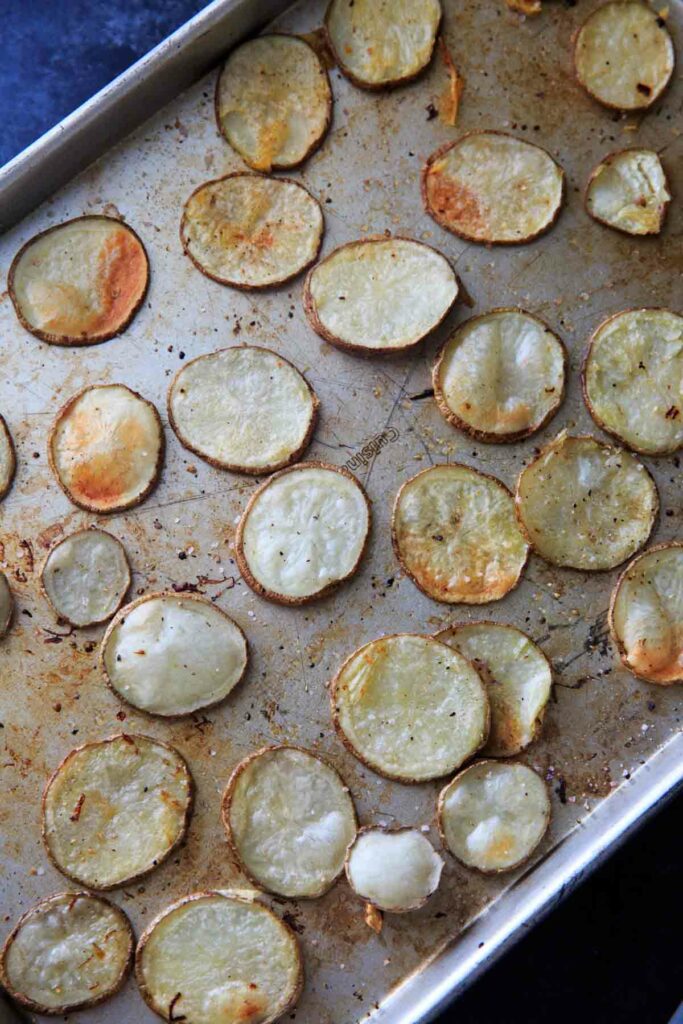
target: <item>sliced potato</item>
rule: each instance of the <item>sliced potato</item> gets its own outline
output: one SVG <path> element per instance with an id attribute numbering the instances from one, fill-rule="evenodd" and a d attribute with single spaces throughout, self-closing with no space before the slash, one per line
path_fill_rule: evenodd
<path id="1" fill-rule="evenodd" d="M 309 272 L 304 288 L 304 307 L 311 326 L 324 339 L 344 349 L 362 354 L 399 352 L 415 346 L 445 319 L 458 295 L 458 282 L 450 263 L 443 255 L 424 243 L 405 238 L 381 238 L 363 239 L 344 245 L 335 250 Z"/>
<path id="2" fill-rule="evenodd" d="M 358 87 L 373 89 L 397 85 L 415 78 L 431 61 L 442 14 L 439 0 L 420 0 L 419 4 L 411 0 L 331 0 L 326 13 L 325 22 L 328 40 L 341 71 Z"/>
<path id="3" fill-rule="evenodd" d="M 13 440 L 6 422 L 4 418 L 0 414 L 0 500 L 5 497 L 11 486 L 16 470 L 16 455 Z"/>
<path id="4" fill-rule="evenodd" d="M 537 553 L 553 564 L 571 568 L 594 571 L 611 569 L 630 557 L 647 541 L 655 522 L 659 505 L 656 485 L 645 466 L 626 450 L 605 444 L 590 436 L 571 436 L 562 430 L 519 475 L 516 494 L 516 507 L 520 524 Z"/>
<path id="5" fill-rule="evenodd" d="M 481 754 L 495 757 L 516 755 L 536 739 L 540 731 L 546 707 L 551 694 L 552 680 L 551 665 L 543 652 L 525 633 L 513 626 L 484 621 L 471 623 L 459 623 L 439 632 L 436 638 L 455 648 L 475 665 L 486 685 L 491 708 L 491 728 L 487 742 Z"/>
<path id="6" fill-rule="evenodd" d="M 392 536 L 396 555 L 404 570 L 424 593 L 436 600 L 448 603 L 478 604 L 500 599 L 518 583 L 528 558 L 528 546 L 516 522 L 512 495 L 500 480 L 458 463 L 432 466 L 404 483 L 397 494 L 392 519 Z"/>
<path id="7" fill-rule="evenodd" d="M 624 665 L 637 676 L 650 682 L 666 685 L 683 681 L 683 545 L 680 541 L 654 546 L 635 558 L 625 570 L 616 584 L 610 607 L 609 620 L 612 635 Z"/>
<path id="8" fill-rule="evenodd" d="M 401 634 L 382 637 L 361 647 L 345 661 L 332 683 L 331 698 L 333 722 L 342 739 L 356 757 L 383 776 L 406 782 L 419 782 L 440 777 L 456 769 L 485 744 L 489 729 L 489 701 L 480 674 L 459 652 L 428 636 Z"/>
<path id="9" fill-rule="evenodd" d="M 559 214 L 564 194 L 564 171 L 544 149 L 502 132 L 490 130 L 470 133 L 442 147 L 429 157 L 422 171 L 422 189 L 427 211 L 442 227 L 468 240 L 483 243 L 516 244 L 529 242 L 550 228 Z"/>
<path id="10" fill-rule="evenodd" d="M 164 436 L 160 418 L 155 406 L 136 392 L 121 384 L 89 386 L 79 392 L 62 407 L 51 430 L 48 447 L 50 465 L 60 485 L 71 501 L 79 507 L 92 512 L 111 513 L 127 509 L 141 503 L 156 485 L 161 469 L 164 450 Z"/>
<path id="11" fill-rule="evenodd" d="M 271 350 L 254 346 L 243 346 L 226 349 L 200 356 L 186 364 L 177 374 L 169 390 L 168 409 L 170 422 L 181 442 L 193 452 L 217 467 L 250 474 L 269 473 L 295 462 L 306 448 L 311 438 L 317 417 L 318 399 L 304 377 L 290 362 Z"/>
<path id="12" fill-rule="evenodd" d="M 94 215 L 80 217 L 55 226 L 33 237 L 22 247 L 13 260 L 8 277 L 8 289 L 17 315 L 22 325 L 41 340 L 57 345 L 87 345 L 105 341 L 122 332 L 130 323 L 144 300 L 149 280 L 149 264 L 142 241 L 128 225 L 107 216 Z"/>
<path id="13" fill-rule="evenodd" d="M 674 452 L 683 445 L 683 317 L 666 309 L 639 309 L 617 313 L 603 322 L 593 334 L 583 367 L 582 382 L 587 406 L 597 424 L 635 451 L 652 455 Z"/>
<path id="14" fill-rule="evenodd" d="M 296 1005 L 303 983 L 303 963 L 297 940 L 291 929 L 263 904 L 230 893 L 204 892 L 185 897 L 164 910 L 147 928 L 139 941 L 136 953 L 136 977 L 142 996 L 154 1012 L 166 1020 L 185 1020 L 190 1024 L 270 1024 Z"/>
<path id="15" fill-rule="evenodd" d="M 5 573 L 0 570 L 0 639 L 5 636 L 9 629 L 13 615 L 14 601 L 11 589 Z"/>
<path id="16" fill-rule="evenodd" d="M 230 53 L 218 79 L 215 98 L 218 127 L 228 142 L 253 169 L 266 172 L 295 167 L 304 161 L 320 144 L 330 125 L 332 109 L 332 95 L 327 73 L 318 55 L 303 38 L 279 34 L 268 34 L 245 42 Z"/>
<path id="17" fill-rule="evenodd" d="M 134 938 L 130 923 L 124 912 L 103 898 L 86 893 L 65 892 L 45 899 L 22 916 L 5 942 L 0 961 L 0 981 L 10 996 L 21 1005 L 36 1013 L 59 1015 L 97 1005 L 115 994 L 122 986 L 130 969 L 133 954 Z"/>
<path id="18" fill-rule="evenodd" d="M 286 178 L 271 178 L 256 174 L 236 173 L 201 185 L 186 201 L 181 222 L 181 238 L 184 250 L 200 271 L 219 283 L 248 290 L 271 287 L 285 283 L 300 273 L 315 261 L 321 245 L 323 232 L 323 215 L 319 203 L 301 184 Z"/>
<path id="19" fill-rule="evenodd" d="M 480 761 L 468 767 L 447 784 L 439 795 L 438 812 L 439 827 L 445 844 L 452 854 L 465 865 L 485 873 L 495 873 L 514 869 L 529 858 L 542 839 L 549 824 L 551 810 L 547 786 L 538 774 L 524 764 L 494 761 Z"/>
<path id="20" fill-rule="evenodd" d="M 370 527 L 370 504 L 365 492 L 354 475 L 342 468 L 319 462 L 308 462 L 283 470 L 262 484 L 251 497 L 239 523 L 235 543 L 236 560 L 245 582 L 261 596 L 283 604 L 299 604 L 322 596 L 355 573 L 365 550 Z"/>
<path id="21" fill-rule="evenodd" d="M 94 528 L 78 530 L 57 543 L 49 552 L 42 570 L 42 583 L 43 589 L 58 618 L 77 627 L 99 624 L 111 618 L 122 604 L 131 582 L 130 569 L 124 547 L 119 540 L 107 532 Z"/>
<path id="22" fill-rule="evenodd" d="M 102 741 L 90 743 L 75 749 L 62 761 L 47 783 L 43 796 L 43 838 L 50 858 L 65 876 L 94 889 L 110 889 L 147 874 L 168 858 L 185 837 L 193 805 L 193 782 L 185 759 L 173 748 L 144 735 L 120 734 Z"/>
<path id="23" fill-rule="evenodd" d="M 499 309 L 470 319 L 459 325 L 441 350 L 433 370 L 433 382 L 437 406 L 449 422 L 479 440 L 490 442 L 514 441 L 529 435 L 544 426 L 558 409 L 564 395 L 566 355 L 563 344 L 544 322 L 521 309 Z"/>
<path id="24" fill-rule="evenodd" d="M 404 912 L 420 908 L 438 888 L 444 861 L 426 837 L 418 829 L 410 828 L 389 829 L 382 826 L 373 826 L 362 829 L 348 851 L 345 866 L 349 883 L 356 894 L 382 911 Z"/>
<path id="25" fill-rule="evenodd" d="M 603 4 L 591 13 L 578 32 L 575 43 L 574 60 L 577 77 L 582 86 L 603 105 L 620 110 L 639 110 L 651 106 L 667 86 L 673 71 L 675 59 L 673 44 L 663 19 L 647 3 L 618 1 Z"/>
<path id="26" fill-rule="evenodd" d="M 319 896 L 329 889 L 343 869 L 346 850 L 356 835 L 357 822 L 354 804 L 348 789 L 335 769 L 310 751 L 285 745 L 265 748 L 245 758 L 233 771 L 223 798 L 222 815 L 230 845 L 242 868 L 254 883 L 276 894 L 290 898 Z"/>
<path id="27" fill-rule="evenodd" d="M 247 641 L 240 627 L 224 612 L 210 601 L 196 595 L 159 592 L 146 595 L 121 609 L 108 627 L 102 642 L 101 654 L 102 666 L 110 685 L 116 694 L 132 706 L 152 714 L 171 717 L 189 714 L 222 701 L 243 677 L 247 662 Z"/>
<path id="28" fill-rule="evenodd" d="M 641 235 L 658 234 L 661 230 L 671 197 L 665 173 L 657 152 L 644 149 L 628 149 L 611 154 L 598 164 L 591 173 L 586 190 L 586 207 L 590 215 L 599 222 L 631 235 Z"/>

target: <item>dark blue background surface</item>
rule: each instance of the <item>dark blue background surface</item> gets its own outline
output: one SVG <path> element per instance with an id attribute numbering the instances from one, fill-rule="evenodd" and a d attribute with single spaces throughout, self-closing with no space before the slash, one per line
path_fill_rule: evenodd
<path id="1" fill-rule="evenodd" d="M 681 859 L 683 803 L 679 800 L 652 822 L 558 910 L 527 937 L 460 999 L 447 1018 L 463 1024 L 556 1024 L 567 1020 L 581 1024 L 666 1024 L 683 995 L 683 971 Z M 0 0 L 0 102 L 1 106 L 0 163 L 4 163 L 205 5 L 189 0 Z"/>

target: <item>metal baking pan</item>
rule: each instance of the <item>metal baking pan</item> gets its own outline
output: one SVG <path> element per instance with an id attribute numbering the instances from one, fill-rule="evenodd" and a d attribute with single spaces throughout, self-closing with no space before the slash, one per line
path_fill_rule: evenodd
<path id="1" fill-rule="evenodd" d="M 181 252 L 177 226 L 183 201 L 200 182 L 240 167 L 240 161 L 217 133 L 213 113 L 214 64 L 231 45 L 288 6 L 276 0 L 217 0 L 156 50 L 0 172 L 0 222 L 11 227 L 0 242 L 0 273 L 29 236 L 65 218 L 88 212 L 117 211 L 143 236 L 151 258 L 152 282 L 145 306 L 124 336 L 84 351 L 45 346 L 19 327 L 5 292 L 0 303 L 4 366 L 0 405 L 17 442 L 20 468 L 12 491 L 0 508 L 1 560 L 18 597 L 18 615 L 1 653 L 2 841 L 0 888 L 3 919 L 8 923 L 39 898 L 69 886 L 47 860 L 39 835 L 39 797 L 48 773 L 71 747 L 125 728 L 166 739 L 186 754 L 199 785 L 196 810 L 186 847 L 145 881 L 113 894 L 139 931 L 164 904 L 193 889 L 243 884 L 229 856 L 219 818 L 220 795 L 234 762 L 261 744 L 286 739 L 320 750 L 338 766 L 355 795 L 362 819 L 432 825 L 437 785 L 403 786 L 381 780 L 344 750 L 331 728 L 325 684 L 345 656 L 364 641 L 391 630 L 435 631 L 456 618 L 481 618 L 482 609 L 449 608 L 429 600 L 398 572 L 389 537 L 390 508 L 399 482 L 430 463 L 457 459 L 496 474 L 510 485 L 535 448 L 561 428 L 595 431 L 578 392 L 578 367 L 588 334 L 609 313 L 634 305 L 673 305 L 681 260 L 681 202 L 674 202 L 661 238 L 636 240 L 600 227 L 583 213 L 580 192 L 593 164 L 610 150 L 641 143 L 661 151 L 676 196 L 683 196 L 680 77 L 645 118 L 619 118 L 598 107 L 573 83 L 569 37 L 594 0 L 574 8 L 548 2 L 539 18 L 522 21 L 496 0 L 445 0 L 445 35 L 466 84 L 457 130 L 432 117 L 431 104 L 447 83 L 439 56 L 419 82 L 385 94 L 362 93 L 332 70 L 335 107 L 330 137 L 297 176 L 322 200 L 326 218 L 324 251 L 361 235 L 390 231 L 431 241 L 454 262 L 477 311 L 517 303 L 541 315 L 567 341 L 572 376 L 565 404 L 541 435 L 508 447 L 475 444 L 445 424 L 428 395 L 432 355 L 447 331 L 471 312 L 464 304 L 418 354 L 380 362 L 360 360 L 321 343 L 308 326 L 301 307 L 301 281 L 254 297 L 204 279 Z M 241 341 L 269 344 L 303 368 L 321 398 L 322 414 L 310 456 L 353 466 L 374 502 L 372 543 L 359 575 L 337 594 L 301 610 L 263 602 L 239 581 L 230 546 L 237 517 L 256 483 L 212 468 L 188 455 L 167 427 L 168 455 L 161 484 L 141 507 L 105 520 L 127 547 L 135 570 L 134 594 L 191 581 L 219 603 L 245 628 L 254 652 L 248 677 L 223 705 L 205 715 L 167 724 L 122 708 L 97 672 L 97 628 L 72 634 L 56 625 L 39 591 L 38 572 L 47 548 L 56 537 L 96 518 L 72 508 L 48 470 L 45 439 L 58 406 L 86 383 L 124 381 L 165 410 L 166 389 L 182 359 Z M 620 668 L 606 634 L 605 613 L 616 572 L 592 575 L 556 570 L 533 556 L 519 588 L 484 614 L 525 627 L 553 659 L 557 678 L 543 736 L 522 758 L 545 774 L 553 790 L 553 824 L 534 866 L 504 878 L 482 878 L 448 860 L 441 890 L 420 912 L 387 919 L 380 937 L 369 929 L 343 881 L 320 900 L 276 903 L 301 935 L 308 980 L 296 1017 L 299 1024 L 349 1024 L 365 1017 L 400 1024 L 427 1020 L 571 888 L 682 782 L 683 766 L 678 689 L 647 686 Z M 434 148 L 463 131 L 485 126 L 506 129 L 546 146 L 568 172 L 568 202 L 552 232 L 530 245 L 501 250 L 466 244 L 438 228 L 422 211 L 418 181 L 421 162 Z M 646 460 L 657 481 L 663 505 L 655 540 L 682 536 L 679 459 Z M 131 982 L 113 1001 L 79 1016 L 83 1024 L 154 1021 Z M 285 31 L 308 32 L 322 24 L 323 1 L 290 6 L 275 23 Z M 669 24 L 681 53 L 683 9 L 672 4 Z"/>

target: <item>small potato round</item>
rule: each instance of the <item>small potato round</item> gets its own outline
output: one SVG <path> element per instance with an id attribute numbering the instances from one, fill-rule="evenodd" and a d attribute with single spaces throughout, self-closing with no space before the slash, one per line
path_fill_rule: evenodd
<path id="1" fill-rule="evenodd" d="M 104 898 L 83 892 L 64 892 L 43 900 L 21 917 L 6 941 L 0 959 L 0 981 L 8 994 L 22 1006 L 35 1013 L 50 1015 L 61 1015 L 95 1006 L 114 995 L 123 985 L 132 964 L 134 937 L 130 923 L 124 912 Z"/>
<path id="2" fill-rule="evenodd" d="M 246 290 L 274 287 L 293 279 L 315 261 L 321 245 L 324 227 L 322 210 L 317 200 L 299 183 L 287 178 L 274 178 L 248 173 L 235 173 L 199 186 L 186 201 L 182 217 L 180 233 L 184 251 L 201 272 L 219 283 Z"/>
<path id="3" fill-rule="evenodd" d="M 652 150 L 640 149 L 628 149 L 610 154 L 592 170 L 586 189 L 585 200 L 587 212 L 599 222 L 627 234 L 637 236 L 657 234 L 661 231 L 668 206 L 671 198 L 665 173 L 658 154 Z"/>
<path id="4" fill-rule="evenodd" d="M 453 306 L 458 293 L 457 278 L 448 260 L 432 247 L 408 238 L 386 238 L 382 237 L 351 242 L 336 249 L 309 272 L 304 289 L 304 307 L 311 326 L 325 340 L 345 350 L 364 355 L 402 352 L 415 346 L 443 321 Z"/>
<path id="5" fill-rule="evenodd" d="M 80 217 L 55 226 L 30 239 L 15 256 L 8 275 L 8 290 L 18 318 L 23 326 L 41 340 L 58 345 L 88 345 L 105 341 L 121 333 L 130 323 L 144 300 L 149 280 L 149 263 L 142 241 L 129 226 L 111 217 L 95 215 Z"/>
<path id="6" fill-rule="evenodd" d="M 355 756 L 381 775 L 398 781 L 419 782 L 441 777 L 455 770 L 482 747 L 488 736 L 490 720 L 489 702 L 484 684 L 476 669 L 457 651 L 431 637 L 410 634 L 384 636 L 361 647 L 345 661 L 330 686 L 333 723 L 342 740 Z"/>
<path id="7" fill-rule="evenodd" d="M 422 192 L 427 211 L 442 227 L 469 241 L 498 244 L 519 244 L 531 241 L 549 229 L 558 217 L 564 196 L 564 172 L 551 156 L 541 148 L 503 132 L 490 130 L 470 133 L 442 147 L 429 157 L 422 171 Z"/>
<path id="8" fill-rule="evenodd" d="M 448 422 L 480 441 L 498 443 L 515 441 L 528 436 L 547 424 L 559 407 L 564 396 L 566 354 L 563 344 L 543 321 L 520 309 L 499 309 L 470 319 L 459 325 L 441 350 L 433 369 L 433 383 L 437 405 Z"/>
<path id="9" fill-rule="evenodd" d="M 546 784 L 536 772 L 523 764 L 493 761 L 480 761 L 466 768 L 444 787 L 439 796 L 437 812 L 440 831 L 445 844 L 455 858 L 468 867 L 487 873 L 496 873 L 515 869 L 530 857 L 545 834 L 550 820 L 551 808 Z"/>
<path id="10" fill-rule="evenodd" d="M 605 444 L 590 436 L 571 436 L 562 430 L 519 475 L 516 494 L 516 509 L 520 524 L 536 552 L 547 561 L 555 565 L 589 571 L 600 571 L 613 568 L 630 557 L 645 544 L 654 526 L 659 506 L 657 487 L 646 467 L 626 450 Z"/>
<path id="11" fill-rule="evenodd" d="M 426 837 L 418 829 L 410 828 L 389 829 L 381 825 L 362 828 L 348 851 L 345 866 L 346 873 L 350 886 L 357 895 L 382 911 L 397 913 L 420 909 L 438 888 L 444 861 Z"/>
<path id="12" fill-rule="evenodd" d="M 296 605 L 322 597 L 356 573 L 365 550 L 370 528 L 370 503 L 364 490 L 354 475 L 342 468 L 319 462 L 306 462 L 284 470 L 264 482 L 251 497 L 239 523 L 235 543 L 236 560 L 245 582 L 259 595 L 278 603 Z"/>
<path id="13" fill-rule="evenodd" d="M 61 872 L 78 883 L 100 890 L 111 889 L 147 874 L 168 858 L 184 839 L 192 811 L 194 787 L 191 774 L 183 757 L 172 747 L 144 735 L 120 734 L 102 741 L 86 744 L 69 753 L 48 781 L 43 796 L 43 838 L 50 858 Z"/>
<path id="14" fill-rule="evenodd" d="M 125 385 L 110 384 L 86 387 L 64 405 L 58 414 L 49 436 L 48 453 L 51 468 L 67 497 L 77 506 L 88 511 L 103 513 L 119 512 L 141 503 L 153 489 L 159 479 L 164 453 L 164 436 L 160 417 L 153 404 Z"/>
<path id="15" fill-rule="evenodd" d="M 264 905 L 229 892 L 204 892 L 187 896 L 168 907 L 151 923 L 140 938 L 135 957 L 136 979 L 143 997 L 152 1010 L 165 1020 L 185 1020 L 190 1024 L 271 1024 L 292 1008 L 298 1000 L 303 984 L 303 962 L 296 937 L 289 927 Z"/>
<path id="16" fill-rule="evenodd" d="M 314 392 L 303 376 L 290 362 L 269 349 L 253 346 L 239 346 L 200 356 L 186 364 L 177 374 L 169 390 L 168 411 L 171 424 L 183 445 L 216 467 L 246 474 L 271 473 L 296 461 L 308 445 L 314 430 L 319 402 Z"/>
<path id="17" fill-rule="evenodd" d="M 505 485 L 496 478 L 464 465 L 454 463 L 430 467 L 404 483 L 397 494 L 392 519 L 392 535 L 395 552 L 403 569 L 427 596 L 445 603 L 479 604 L 501 599 L 518 583 L 528 558 L 528 546 L 516 522 L 513 497 Z"/>
<path id="18" fill-rule="evenodd" d="M 598 102 L 610 108 L 627 111 L 645 109 L 651 106 L 665 89 L 672 75 L 675 59 L 673 44 L 664 22 L 647 3 L 619 0 L 603 4 L 592 12 L 583 24 L 576 36 L 574 52 L 574 63 L 579 82 Z"/>
<path id="19" fill-rule="evenodd" d="M 223 798 L 222 816 L 229 843 L 243 870 L 253 882 L 269 891 L 288 898 L 319 897 L 330 888 L 343 869 L 346 850 L 356 835 L 357 822 L 354 804 L 348 789 L 335 769 L 312 752 L 288 745 L 263 748 L 244 759 L 233 771 Z"/>
<path id="20" fill-rule="evenodd" d="M 659 455 L 674 452 L 683 445 L 683 316 L 665 309 L 638 309 L 617 313 L 602 323 L 592 336 L 582 370 L 582 381 L 585 400 L 592 417 L 599 426 L 636 452 L 649 455 Z"/>
<path id="21" fill-rule="evenodd" d="M 14 607 L 14 600 L 10 586 L 6 576 L 4 572 L 0 571 L 0 640 L 7 634 L 12 620 Z"/>
<path id="22" fill-rule="evenodd" d="M 624 571 L 616 584 L 610 605 L 609 622 L 611 633 L 625 667 L 641 679 L 662 685 L 683 682 L 683 542 L 674 542 L 655 546 L 635 558 Z"/>
<path id="23" fill-rule="evenodd" d="M 74 532 L 60 541 L 50 550 L 43 567 L 41 577 L 44 592 L 58 618 L 78 628 L 103 623 L 113 616 L 122 604 L 131 582 L 130 568 L 124 547 L 119 540 L 106 532 L 93 527 Z"/>
<path id="24" fill-rule="evenodd" d="M 5 497 L 9 490 L 13 481 L 16 469 L 16 455 L 13 440 L 5 419 L 0 414 L 0 500 Z"/>
<path id="25" fill-rule="evenodd" d="M 214 705 L 223 700 L 240 681 L 246 669 L 248 654 L 246 638 L 238 625 L 212 602 L 196 595 L 162 592 L 145 595 L 122 608 L 110 624 L 103 638 L 101 649 L 101 663 L 109 685 L 120 698 L 142 711 L 164 717 L 187 715 Z"/>

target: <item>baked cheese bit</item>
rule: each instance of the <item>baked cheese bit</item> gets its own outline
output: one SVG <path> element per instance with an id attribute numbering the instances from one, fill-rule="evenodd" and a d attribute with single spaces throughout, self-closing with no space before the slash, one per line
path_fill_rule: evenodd
<path id="1" fill-rule="evenodd" d="M 9 490 L 13 481 L 16 469 L 16 455 L 13 440 L 5 419 L 0 414 L 0 500 L 5 497 Z"/>
<path id="2" fill-rule="evenodd" d="M 11 589 L 5 573 L 0 570 L 0 640 L 7 634 L 13 617 L 14 601 Z"/>
<path id="3" fill-rule="evenodd" d="M 438 888 L 444 861 L 423 833 L 415 828 L 390 829 L 382 826 L 370 826 L 362 829 L 348 851 L 345 867 L 350 886 L 357 895 L 380 910 L 396 913 L 420 909 Z"/>
<path id="4" fill-rule="evenodd" d="M 657 234 L 661 231 L 671 196 L 663 166 L 657 153 L 646 149 L 628 149 L 609 155 L 592 170 L 586 189 L 585 200 L 587 212 L 599 222 L 627 234 L 637 236 Z"/>
<path id="5" fill-rule="evenodd" d="M 44 592 L 58 618 L 78 628 L 103 623 L 113 616 L 122 604 L 131 582 L 130 568 L 124 547 L 119 540 L 106 532 L 92 527 L 74 532 L 58 542 L 50 551 L 43 566 L 41 579 Z"/>

